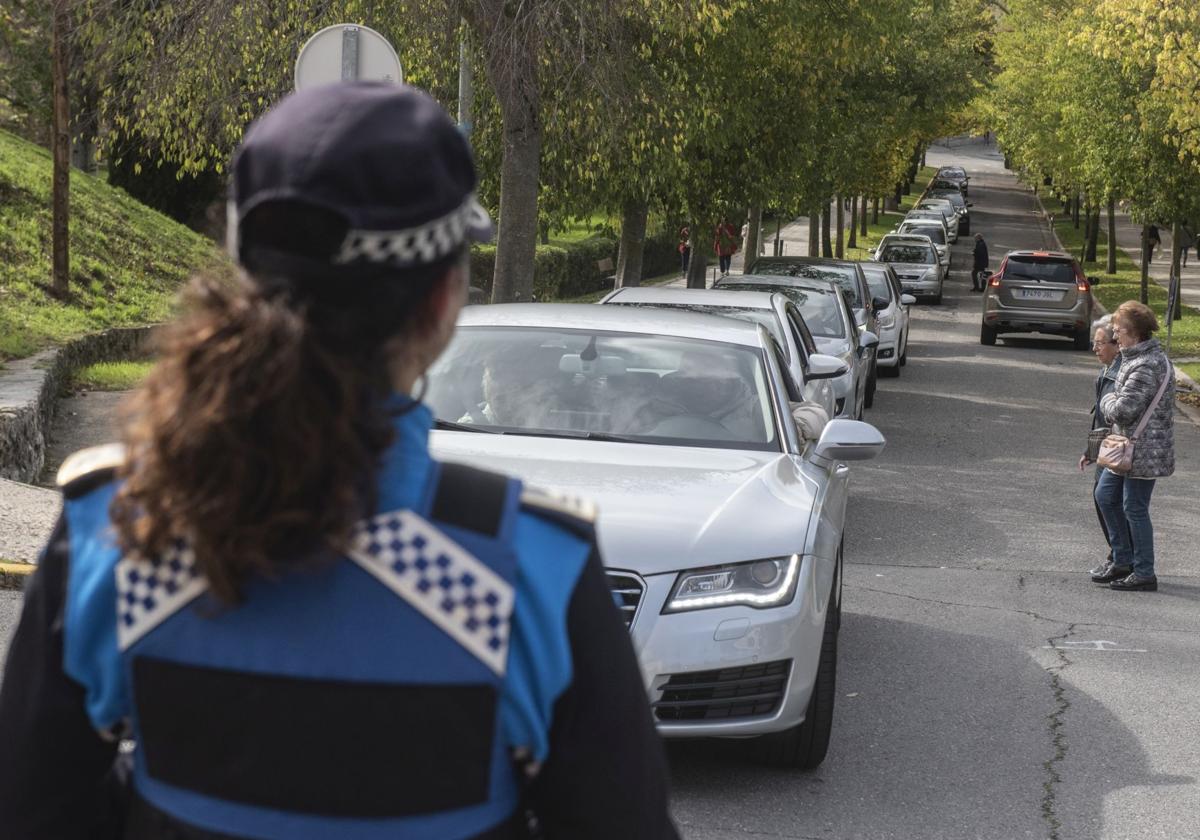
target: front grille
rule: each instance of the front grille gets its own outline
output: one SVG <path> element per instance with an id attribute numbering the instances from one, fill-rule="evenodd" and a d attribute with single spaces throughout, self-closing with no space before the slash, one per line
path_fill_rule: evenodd
<path id="1" fill-rule="evenodd" d="M 683 721 L 716 720 L 760 716 L 774 713 L 781 704 L 790 671 L 791 659 L 718 670 L 671 675 L 661 690 L 661 697 L 653 706 L 656 717 L 664 721 Z"/>
<path id="2" fill-rule="evenodd" d="M 629 573 L 616 571 L 607 571 L 608 582 L 615 602 L 622 615 L 627 629 L 631 628 L 637 612 L 644 589 L 644 584 L 638 576 Z"/>

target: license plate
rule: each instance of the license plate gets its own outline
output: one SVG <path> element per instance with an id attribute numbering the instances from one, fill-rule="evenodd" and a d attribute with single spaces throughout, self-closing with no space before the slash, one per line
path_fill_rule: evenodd
<path id="1" fill-rule="evenodd" d="M 1059 291 L 1035 289 L 1014 289 L 1014 297 L 1019 299 L 1028 300 L 1059 301 L 1063 299 L 1064 291 Z"/>

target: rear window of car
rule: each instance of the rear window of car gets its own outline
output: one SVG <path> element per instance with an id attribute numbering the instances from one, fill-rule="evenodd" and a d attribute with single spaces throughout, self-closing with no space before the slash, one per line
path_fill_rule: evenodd
<path id="1" fill-rule="evenodd" d="M 1073 264 L 1070 260 L 1012 256 L 1008 258 L 1004 273 L 1005 279 L 1019 279 L 1068 284 L 1075 284 L 1076 278 Z"/>
<path id="2" fill-rule="evenodd" d="M 896 243 L 888 243 L 883 246 L 879 256 L 880 262 L 922 264 L 932 264 L 937 262 L 930 247 L 918 244 Z"/>
<path id="3" fill-rule="evenodd" d="M 811 333 L 816 336 L 832 338 L 844 338 L 846 334 L 843 317 L 837 300 L 832 292 L 791 286 L 777 286 L 749 283 L 721 283 L 719 288 L 733 290 L 782 292 L 795 303 Z"/>

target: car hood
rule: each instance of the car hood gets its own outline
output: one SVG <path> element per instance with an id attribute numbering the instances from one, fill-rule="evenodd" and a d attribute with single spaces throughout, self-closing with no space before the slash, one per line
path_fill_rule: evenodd
<path id="1" fill-rule="evenodd" d="M 893 270 L 898 273 L 919 274 L 923 274 L 928 270 L 935 268 L 936 266 L 925 264 L 891 263 Z"/>
<path id="2" fill-rule="evenodd" d="M 598 505 L 597 533 L 605 565 L 650 575 L 727 562 L 779 556 L 803 550 L 816 484 L 784 453 L 650 445 L 445 431 L 432 432 L 431 450 L 440 459 L 467 463 L 521 477 L 529 484 L 588 499 Z"/>

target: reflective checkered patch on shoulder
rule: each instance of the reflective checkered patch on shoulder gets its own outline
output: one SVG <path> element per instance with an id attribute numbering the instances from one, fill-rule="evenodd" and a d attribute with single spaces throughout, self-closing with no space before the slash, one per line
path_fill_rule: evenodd
<path id="1" fill-rule="evenodd" d="M 196 565 L 194 554 L 186 542 L 178 540 L 158 558 L 150 559 L 134 555 L 124 556 L 115 566 L 117 598 L 117 637 L 118 649 L 124 651 L 152 629 L 160 624 L 206 590 L 207 582 Z"/>
<path id="2" fill-rule="evenodd" d="M 484 563 L 419 515 L 407 509 L 380 514 L 359 524 L 352 535 L 348 556 L 458 642 L 498 675 L 505 673 L 514 599 L 513 587 Z"/>

